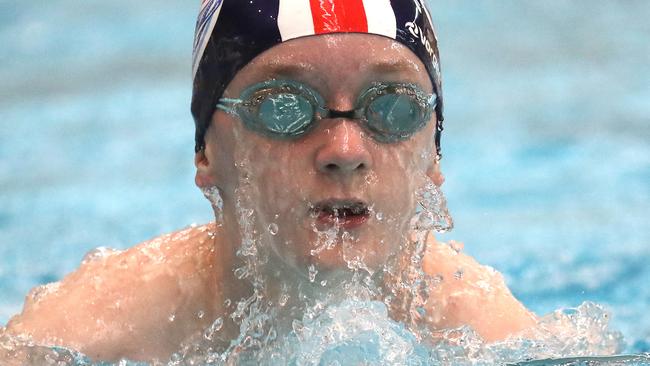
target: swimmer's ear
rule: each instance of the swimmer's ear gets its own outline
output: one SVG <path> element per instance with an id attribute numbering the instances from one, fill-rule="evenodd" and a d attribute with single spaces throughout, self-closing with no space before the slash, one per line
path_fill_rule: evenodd
<path id="1" fill-rule="evenodd" d="M 196 168 L 195 180 L 195 184 L 200 188 L 206 188 L 210 187 L 215 186 L 215 179 L 212 174 L 213 169 L 211 163 L 208 158 L 208 154 L 206 152 L 207 146 L 195 153 L 194 163 Z"/>
<path id="2" fill-rule="evenodd" d="M 435 185 L 439 187 L 443 184 L 445 179 L 443 174 L 441 172 L 439 159 L 435 158 L 430 164 L 427 170 L 426 174 L 432 181 Z"/>

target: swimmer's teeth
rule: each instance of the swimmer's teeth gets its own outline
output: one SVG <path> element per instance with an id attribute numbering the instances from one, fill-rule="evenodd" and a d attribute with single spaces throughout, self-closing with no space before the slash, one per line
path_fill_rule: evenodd
<path id="1" fill-rule="evenodd" d="M 366 205 L 359 204 L 353 205 L 349 207 L 336 207 L 331 210 L 331 213 L 336 217 L 345 217 L 350 216 L 361 215 L 366 214 L 368 210 L 365 206 Z"/>
<path id="2" fill-rule="evenodd" d="M 354 203 L 331 204 L 315 205 L 310 208 L 310 211 L 313 216 L 316 217 L 320 214 L 326 214 L 338 218 L 344 218 L 349 216 L 366 215 L 370 212 L 370 210 L 367 205 L 362 202 L 352 202 Z"/>

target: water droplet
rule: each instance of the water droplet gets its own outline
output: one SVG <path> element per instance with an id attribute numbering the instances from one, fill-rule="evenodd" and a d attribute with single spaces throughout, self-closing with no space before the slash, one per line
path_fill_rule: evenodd
<path id="1" fill-rule="evenodd" d="M 418 306 L 416 309 L 416 311 L 420 317 L 424 317 L 426 314 L 426 309 L 424 307 Z"/>
<path id="2" fill-rule="evenodd" d="M 223 327 L 223 318 L 219 317 L 204 331 L 204 338 L 208 340 L 212 340 L 217 332 Z"/>
<path id="3" fill-rule="evenodd" d="M 285 306 L 288 301 L 289 297 L 290 296 L 286 293 L 282 293 L 279 298 L 278 303 L 281 307 Z"/>
<path id="4" fill-rule="evenodd" d="M 308 267 L 308 271 L 309 281 L 313 283 L 315 280 L 318 271 L 314 265 L 312 264 Z"/>
<path id="5" fill-rule="evenodd" d="M 197 316 L 200 320 L 201 319 L 205 316 L 205 312 L 203 310 L 199 310 L 197 314 Z"/>
<path id="6" fill-rule="evenodd" d="M 31 300 L 35 302 L 39 302 L 49 294 L 57 291 L 60 286 L 60 282 L 55 282 L 49 284 L 38 286 L 31 290 L 28 296 Z"/>
<path id="7" fill-rule="evenodd" d="M 266 336 L 267 341 L 272 341 L 276 339 L 277 337 L 277 331 L 276 329 L 272 327 L 269 331 L 267 337 Z"/>
<path id="8" fill-rule="evenodd" d="M 249 272 L 247 266 L 243 266 L 234 270 L 234 272 L 235 276 L 239 279 L 244 279 L 242 278 L 248 277 Z"/>
<path id="9" fill-rule="evenodd" d="M 101 246 L 93 249 L 86 253 L 82 260 L 82 264 L 85 264 L 98 261 L 106 258 L 118 252 L 118 251 L 112 248 Z"/>
<path id="10" fill-rule="evenodd" d="M 460 253 L 463 249 L 464 248 L 464 244 L 461 242 L 459 242 L 451 240 L 448 244 L 456 253 Z"/>
<path id="11" fill-rule="evenodd" d="M 301 335 L 304 329 L 304 326 L 302 322 L 296 319 L 295 318 L 292 322 L 292 328 L 296 335 Z"/>
<path id="12" fill-rule="evenodd" d="M 324 280 L 320 282 L 321 286 L 324 287 L 326 286 L 328 281 L 326 280 Z"/>
<path id="13" fill-rule="evenodd" d="M 279 228 L 277 224 L 275 223 L 271 223 L 270 225 L 269 223 L 268 229 L 269 233 L 274 236 L 277 235 Z"/>
<path id="14" fill-rule="evenodd" d="M 366 276 L 363 281 L 367 286 L 371 286 L 372 284 L 372 279 L 368 276 Z"/>
<path id="15" fill-rule="evenodd" d="M 213 185 L 212 187 L 200 188 L 204 195 L 210 202 L 212 204 L 215 215 L 217 225 L 221 226 L 223 219 L 223 200 L 217 187 Z"/>
<path id="16" fill-rule="evenodd" d="M 375 180 L 373 175 L 371 174 L 367 174 L 365 178 L 366 183 L 370 185 L 370 184 L 374 183 Z"/>
<path id="17" fill-rule="evenodd" d="M 170 360 L 172 363 L 176 364 L 181 362 L 182 361 L 182 357 L 179 353 L 175 353 L 171 355 Z"/>
<path id="18" fill-rule="evenodd" d="M 168 317 L 169 322 L 173 322 L 175 320 L 176 316 L 176 314 L 175 313 L 171 313 Z"/>
<path id="19" fill-rule="evenodd" d="M 411 222 L 414 229 L 419 231 L 428 230 L 434 230 L 441 233 L 449 231 L 453 228 L 453 221 L 447 208 L 446 198 L 438 186 L 430 182 L 418 189 L 416 195 L 421 209 Z"/>

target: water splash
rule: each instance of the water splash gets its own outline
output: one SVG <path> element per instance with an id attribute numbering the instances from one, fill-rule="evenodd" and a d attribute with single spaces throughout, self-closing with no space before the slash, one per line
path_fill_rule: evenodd
<path id="1" fill-rule="evenodd" d="M 95 262 L 101 261 L 113 255 L 120 253 L 121 251 L 112 248 L 100 246 L 100 247 L 95 248 L 86 253 L 82 260 L 81 264 L 83 265 Z"/>
<path id="2" fill-rule="evenodd" d="M 315 281 L 318 271 L 314 265 L 310 265 L 308 269 L 309 281 L 313 283 Z"/>
<path id="3" fill-rule="evenodd" d="M 429 276 L 421 269 L 430 230 L 448 230 L 452 225 L 442 193 L 433 183 L 418 191 L 418 201 L 422 207 L 411 221 L 413 230 L 398 247 L 398 255 L 392 256 L 383 268 L 372 270 L 355 248 L 360 244 L 357 238 L 336 225 L 324 230 L 311 227 L 316 236 L 315 242 L 309 244 L 312 257 L 340 246 L 348 268 L 344 276 L 331 276 L 314 264 L 307 265 L 305 279 L 282 280 L 284 272 L 277 276 L 273 257 L 264 237 L 277 238 L 274 221 L 266 221 L 259 215 L 251 197 L 255 197 L 253 185 L 242 184 L 237 191 L 235 208 L 242 235 L 237 257 L 242 261 L 233 274 L 243 283 L 250 285 L 251 293 L 246 297 L 233 301 L 226 299 L 224 305 L 228 312 L 215 320 L 195 338 L 189 340 L 167 360 L 153 364 L 170 366 L 193 365 L 415 365 L 496 365 L 562 357 L 567 355 L 586 356 L 597 354 L 615 354 L 623 348 L 620 333 L 609 331 L 609 315 L 598 304 L 586 303 L 577 308 L 558 311 L 541 318 L 536 327 L 498 343 L 486 343 L 473 329 L 466 327 L 434 331 L 423 326 L 424 309 L 431 290 L 436 288 L 444 279 Z M 40 365 L 93 365 L 88 358 L 70 349 L 35 346 L 27 339 L 14 338 L 0 333 L 0 351 L 15 357 L 20 351 L 27 354 Z M 86 260 L 93 261 L 111 253 L 101 250 Z M 456 252 L 462 251 L 462 243 L 449 242 L 449 246 Z M 123 359 L 114 366 L 141 365 Z M 381 213 L 373 210 L 373 215 L 381 217 L 388 226 L 391 222 Z M 616 364 L 633 365 L 624 360 Z M 458 272 L 456 277 L 462 278 L 464 273 Z M 271 283 L 280 283 L 276 290 Z M 173 313 L 168 320 L 176 321 Z M 236 327 L 233 334 L 229 327 Z"/>
<path id="4" fill-rule="evenodd" d="M 203 336 L 206 340 L 211 341 L 212 341 L 216 334 L 222 329 L 223 325 L 223 318 L 219 317 L 204 331 Z"/>
<path id="5" fill-rule="evenodd" d="M 418 213 L 412 221 L 412 225 L 417 231 L 434 230 L 440 233 L 448 232 L 453 229 L 453 220 L 448 210 L 445 196 L 439 187 L 430 180 L 416 192 L 417 199 L 420 209 Z"/>
<path id="6" fill-rule="evenodd" d="M 215 185 L 210 187 L 202 187 L 201 190 L 203 194 L 210 202 L 213 208 L 216 220 L 217 225 L 220 226 L 222 225 L 223 215 L 223 205 L 224 203 L 218 188 Z"/>
<path id="7" fill-rule="evenodd" d="M 312 231 L 317 234 L 317 238 L 313 245 L 313 249 L 311 249 L 310 254 L 313 256 L 317 256 L 324 251 L 328 250 L 332 250 L 337 245 L 337 241 L 340 235 L 341 229 L 339 225 L 334 225 L 330 227 L 325 230 L 319 230 L 314 222 L 311 226 Z"/>
<path id="8" fill-rule="evenodd" d="M 272 223 L 268 225 L 268 230 L 270 234 L 274 236 L 278 234 L 279 228 L 277 224 L 276 223 Z"/>
<path id="9" fill-rule="evenodd" d="M 195 337 L 186 341 L 170 359 L 153 364 L 162 365 L 359 365 L 493 365 L 572 355 L 612 354 L 621 351 L 621 335 L 608 329 L 608 316 L 601 307 L 588 303 L 574 309 L 557 312 L 541 319 L 537 327 L 498 343 L 487 343 L 470 327 L 434 331 L 425 326 L 425 309 L 430 293 L 446 279 L 427 275 L 422 267 L 430 231 L 445 232 L 454 226 L 440 187 L 421 176 L 408 184 L 415 185 L 423 179 L 428 182 L 415 191 L 419 207 L 410 222 L 410 231 L 395 241 L 378 237 L 378 248 L 388 251 L 395 249 L 381 268 L 373 267 L 360 249 L 364 243 L 337 223 L 321 230 L 313 223 L 306 228 L 315 238 L 305 245 L 310 260 L 334 250 L 340 250 L 345 264 L 342 271 L 330 271 L 309 261 L 299 269 L 295 260 L 287 260 L 281 246 L 282 237 L 291 227 L 279 226 L 280 218 L 276 213 L 264 215 L 260 206 L 263 194 L 249 166 L 250 156 L 243 156 L 236 165 L 240 173 L 239 184 L 234 193 L 234 210 L 241 237 L 236 254 L 238 262 L 232 274 L 248 292 L 245 296 L 224 300 L 225 312 Z M 0 333 L 0 352 L 26 352 L 45 365 L 92 365 L 86 356 L 61 348 L 43 347 Z M 400 233 L 409 221 L 381 211 L 372 205 L 369 210 L 376 221 Z M 202 190 L 214 207 L 218 221 L 223 219 L 223 200 L 216 186 Z M 100 250 L 84 259 L 90 262 L 109 256 L 112 252 Z M 462 251 L 462 244 L 452 242 L 448 245 L 456 252 Z M 364 184 L 376 184 L 377 176 L 367 176 Z M 159 260 L 153 241 L 151 260 Z M 456 271 L 456 280 L 463 279 L 463 271 Z M 120 366 L 137 364 L 122 359 Z M 175 314 L 171 314 L 168 322 L 178 322 Z"/>
<path id="10" fill-rule="evenodd" d="M 167 361 L 152 364 L 173 366 L 188 365 L 333 365 L 428 365 L 443 366 L 496 365 L 515 364 L 532 366 L 549 365 L 648 365 L 650 355 L 595 357 L 590 355 L 620 352 L 622 346 L 620 333 L 608 329 L 609 316 L 600 306 L 587 302 L 576 308 L 559 310 L 542 318 L 535 328 L 497 343 L 486 343 L 469 326 L 441 331 L 437 342 L 431 343 L 421 341 L 404 324 L 391 318 L 388 307 L 383 303 L 372 299 L 361 281 L 338 288 L 339 295 L 346 294 L 348 298 L 328 297 L 320 307 L 314 307 L 300 319 L 294 319 L 284 336 L 275 330 L 269 332 L 261 345 L 252 335 L 241 339 L 239 345 L 243 349 L 228 354 L 216 351 L 213 347 L 223 324 L 222 318 L 217 319 L 204 333 L 204 343 L 198 342 L 173 356 Z M 0 329 L 0 359 L 15 359 L 29 355 L 33 365 L 79 366 L 136 365 L 146 364 L 124 360 L 114 363 L 92 363 L 89 358 L 77 352 L 59 347 L 44 347 L 33 344 L 29 339 L 9 336 Z M 565 358 L 569 354 L 576 357 Z"/>

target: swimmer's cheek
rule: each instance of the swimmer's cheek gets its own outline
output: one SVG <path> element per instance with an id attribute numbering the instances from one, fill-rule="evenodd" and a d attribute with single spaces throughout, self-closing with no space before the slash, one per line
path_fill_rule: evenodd
<path id="1" fill-rule="evenodd" d="M 423 268 L 428 275 L 437 278 L 441 281 L 432 287 L 427 306 L 427 319 L 433 329 L 455 328 L 465 325 L 471 326 L 488 342 L 497 341 L 536 325 L 536 317 L 521 304 L 512 294 L 507 287 L 500 273 L 490 267 L 481 265 L 472 258 L 456 251 L 447 245 L 429 241 L 429 247 L 424 259 Z"/>

